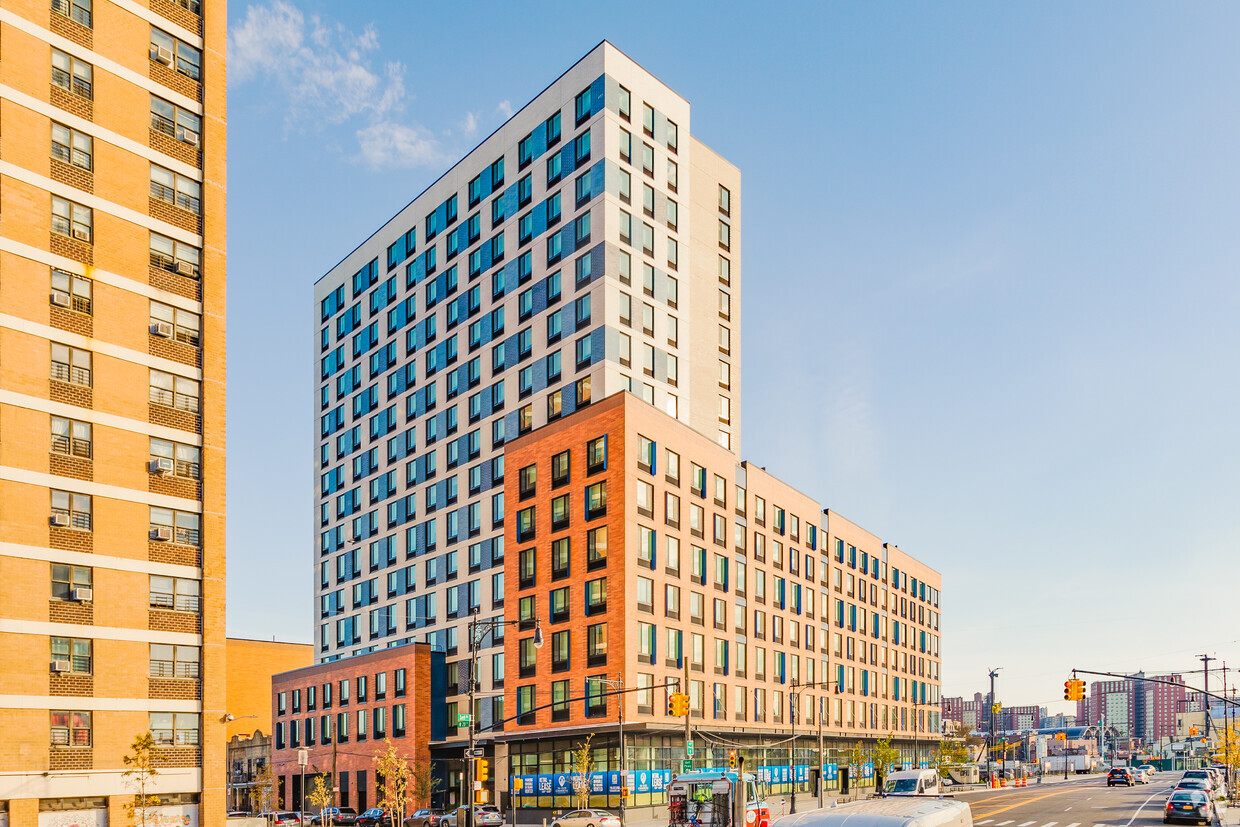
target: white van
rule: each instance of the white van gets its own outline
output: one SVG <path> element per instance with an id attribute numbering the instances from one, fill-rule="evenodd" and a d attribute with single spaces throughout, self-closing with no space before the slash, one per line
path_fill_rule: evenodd
<path id="1" fill-rule="evenodd" d="M 923 797 L 893 797 L 859 801 L 801 814 L 782 817 L 773 822 L 773 827 L 974 827 L 969 804 L 959 800 Z"/>
<path id="2" fill-rule="evenodd" d="M 940 784 L 939 773 L 934 769 L 918 769 L 893 772 L 886 776 L 883 793 L 889 796 L 937 796 L 943 794 Z"/>

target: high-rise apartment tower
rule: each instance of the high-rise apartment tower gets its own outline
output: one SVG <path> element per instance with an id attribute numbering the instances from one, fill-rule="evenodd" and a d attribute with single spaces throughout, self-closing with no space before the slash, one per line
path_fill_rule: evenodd
<path id="1" fill-rule="evenodd" d="M 591 51 L 323 277 L 315 289 L 314 346 L 319 358 L 313 405 L 320 424 L 316 442 L 318 647 L 321 660 L 348 657 L 405 641 L 430 640 L 448 654 L 449 682 L 468 647 L 465 630 L 471 615 L 502 618 L 504 594 L 504 443 L 618 391 L 628 390 L 733 452 L 740 448 L 740 176 L 736 169 L 691 136 L 690 104 L 606 41 Z M 493 664 L 488 655 L 478 676 L 489 685 Z M 501 654 L 502 638 L 483 644 Z M 479 721 L 492 720 L 489 700 Z"/>

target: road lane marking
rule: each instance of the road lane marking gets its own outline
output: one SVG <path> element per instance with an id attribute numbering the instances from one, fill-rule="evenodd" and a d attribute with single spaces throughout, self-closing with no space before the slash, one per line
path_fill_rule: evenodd
<path id="1" fill-rule="evenodd" d="M 1049 822 L 1045 824 L 1041 827 L 1056 827 L 1054 826 L 1058 824 L 1058 822 Z"/>
<path id="2" fill-rule="evenodd" d="M 1006 820 L 999 823 L 995 827 L 1004 827 L 1013 823 L 1015 820 Z"/>
<path id="3" fill-rule="evenodd" d="M 1032 827 L 1030 826 L 1034 824 L 1037 822 L 1033 821 L 1026 821 L 1017 826 L 1020 827 Z"/>
<path id="4" fill-rule="evenodd" d="M 995 816 L 999 814 L 1023 805 L 1047 798 L 1074 792 L 1073 790 L 1060 790 L 1062 791 L 1048 793 L 1038 796 L 1021 800 L 998 809 L 983 813 L 976 813 L 975 815 Z M 982 807 L 987 806 L 987 802 L 978 802 L 977 806 Z M 1006 824 L 1012 823 L 1010 819 Z M 1001 827 L 1001 825 L 995 825 L 995 827 Z"/>

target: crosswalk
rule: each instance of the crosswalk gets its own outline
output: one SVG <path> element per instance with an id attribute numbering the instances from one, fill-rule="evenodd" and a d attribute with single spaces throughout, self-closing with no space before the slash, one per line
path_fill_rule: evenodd
<path id="1" fill-rule="evenodd" d="M 1056 821 L 1046 822 L 1040 825 L 1035 821 L 1027 821 L 1017 824 L 1015 820 L 1011 819 L 999 821 L 990 818 L 981 820 L 975 822 L 975 827 L 984 827 L 989 824 L 992 827 L 1009 827 L 1010 824 L 1016 827 L 1042 827 L 1059 827 L 1060 823 Z M 1112 827 L 1112 825 L 1104 824 L 1100 823 L 1096 824 L 1083 824 L 1079 822 L 1073 822 L 1062 826 L 1065 827 Z"/>

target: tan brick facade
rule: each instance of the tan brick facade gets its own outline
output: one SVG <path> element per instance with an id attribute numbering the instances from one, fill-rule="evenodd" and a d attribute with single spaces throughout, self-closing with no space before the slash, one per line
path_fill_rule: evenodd
<path id="1" fill-rule="evenodd" d="M 167 0 L 95 1 L 89 10 L 37 0 L 11 0 L 0 9 L 0 348 L 0 657 L 8 666 L 0 672 L 0 730 L 12 734 L 0 748 L 0 801 L 7 801 L 10 827 L 34 827 L 42 800 L 72 795 L 75 787 L 107 798 L 109 812 L 121 823 L 127 792 L 120 782 L 121 759 L 137 734 L 152 729 L 160 743 L 158 793 L 170 803 L 199 805 L 200 824 L 221 820 L 225 802 L 224 491 L 226 215 L 225 1 L 204 0 L 201 15 Z M 172 103 L 200 120 L 196 146 L 154 128 L 152 97 Z M 153 165 L 198 185 L 200 200 L 175 207 L 152 197 Z M 157 306 L 198 316 L 198 343 L 153 335 Z M 147 465 L 157 449 L 154 440 L 199 452 L 168 477 L 153 476 Z M 156 29 L 184 46 L 181 72 L 151 58 Z M 169 540 L 151 540 L 153 529 L 166 523 L 174 528 Z M 193 279 L 174 272 L 179 259 L 192 260 Z M 174 251 L 172 264 L 154 255 L 167 242 Z M 186 68 L 198 54 L 199 78 Z"/>

